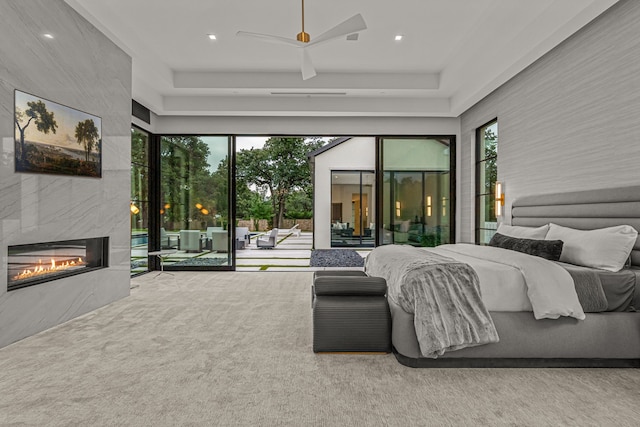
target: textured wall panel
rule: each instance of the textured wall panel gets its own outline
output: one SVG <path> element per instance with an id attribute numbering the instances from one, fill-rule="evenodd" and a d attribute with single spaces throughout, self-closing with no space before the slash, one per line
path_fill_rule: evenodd
<path id="1" fill-rule="evenodd" d="M 620 2 L 466 112 L 461 117 L 462 143 L 460 149 L 464 161 L 472 156 L 475 129 L 497 116 L 499 124 L 498 177 L 505 182 L 507 213 L 514 198 L 531 194 L 613 187 L 640 184 L 640 52 L 640 1 L 628 0 Z M 461 200 L 461 241 L 472 241 L 474 225 L 474 170 L 462 168 L 461 175 L 463 192 Z"/>

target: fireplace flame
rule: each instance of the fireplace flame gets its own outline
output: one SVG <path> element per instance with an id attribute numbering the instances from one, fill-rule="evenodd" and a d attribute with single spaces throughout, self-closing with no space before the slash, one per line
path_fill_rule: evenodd
<path id="1" fill-rule="evenodd" d="M 57 263 L 55 259 L 52 258 L 51 261 L 50 266 L 46 266 L 42 262 L 42 260 L 39 260 L 38 264 L 31 269 L 25 269 L 20 273 L 14 276 L 13 280 L 20 280 L 30 278 L 36 276 L 44 275 L 60 271 L 66 270 L 73 267 L 79 266 L 86 265 L 86 264 L 81 257 L 76 260 L 70 260 Z"/>

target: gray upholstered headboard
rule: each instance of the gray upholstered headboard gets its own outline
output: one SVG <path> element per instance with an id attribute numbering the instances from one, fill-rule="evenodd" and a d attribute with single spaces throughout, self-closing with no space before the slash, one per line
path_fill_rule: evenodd
<path id="1" fill-rule="evenodd" d="M 561 225 L 578 229 L 593 229 L 625 224 L 630 225 L 640 232 L 640 186 L 625 187 L 574 192 L 548 194 L 544 195 L 526 196 L 515 200 L 512 205 L 512 224 L 523 226 L 540 226 L 551 222 Z M 640 236 L 634 246 L 631 256 L 632 265 L 640 267 Z"/>

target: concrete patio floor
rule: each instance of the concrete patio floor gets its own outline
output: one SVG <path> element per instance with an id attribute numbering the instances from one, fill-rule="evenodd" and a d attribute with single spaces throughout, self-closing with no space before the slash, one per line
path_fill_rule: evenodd
<path id="1" fill-rule="evenodd" d="M 278 243 L 274 249 L 260 249 L 256 247 L 255 240 L 253 238 L 248 248 L 236 251 L 236 271 L 297 271 L 342 270 L 346 269 L 353 270 L 362 270 L 362 267 L 310 267 L 310 260 L 312 248 L 313 232 L 301 232 L 299 236 L 292 234 L 278 237 Z M 367 255 L 370 250 L 366 249 L 356 251 L 363 257 Z"/>

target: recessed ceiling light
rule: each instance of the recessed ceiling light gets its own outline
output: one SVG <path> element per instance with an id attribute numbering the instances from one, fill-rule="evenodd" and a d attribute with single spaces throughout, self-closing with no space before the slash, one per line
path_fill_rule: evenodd
<path id="1" fill-rule="evenodd" d="M 396 35 L 395 37 L 395 41 L 401 41 L 403 38 L 403 36 L 401 35 Z"/>
<path id="2" fill-rule="evenodd" d="M 217 40 L 217 38 L 215 34 L 208 34 L 208 38 L 212 40 Z"/>
<path id="3" fill-rule="evenodd" d="M 46 38 L 52 39 L 55 37 L 52 34 L 46 33 L 42 35 Z"/>

